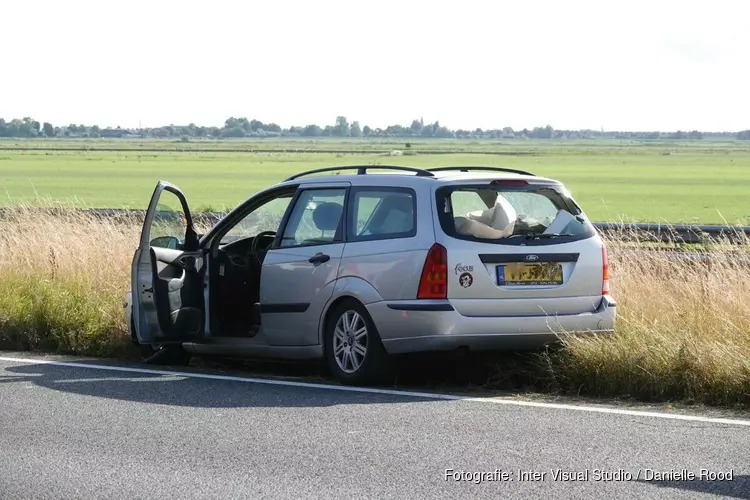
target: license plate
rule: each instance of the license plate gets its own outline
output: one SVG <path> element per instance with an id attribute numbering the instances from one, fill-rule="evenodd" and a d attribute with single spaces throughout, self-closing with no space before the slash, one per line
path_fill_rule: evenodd
<path id="1" fill-rule="evenodd" d="M 538 263 L 534 264 L 518 263 L 512 263 L 514 264 L 498 265 L 496 269 L 498 285 L 505 286 L 536 285 L 561 285 L 563 281 L 562 265 L 558 263 Z"/>

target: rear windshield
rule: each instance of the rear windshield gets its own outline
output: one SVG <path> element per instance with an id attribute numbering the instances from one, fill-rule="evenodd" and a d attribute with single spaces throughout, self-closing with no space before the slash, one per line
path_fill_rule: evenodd
<path id="1" fill-rule="evenodd" d="M 465 185 L 444 187 L 437 190 L 437 204 L 440 223 L 443 230 L 447 235 L 460 239 L 503 244 L 534 245 L 559 244 L 592 237 L 595 231 L 580 209 L 560 185 L 523 184 L 519 185 L 485 184 L 481 185 Z"/>

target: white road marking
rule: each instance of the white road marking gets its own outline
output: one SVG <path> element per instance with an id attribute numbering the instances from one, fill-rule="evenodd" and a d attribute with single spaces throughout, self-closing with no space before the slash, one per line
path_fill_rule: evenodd
<path id="1" fill-rule="evenodd" d="M 475 397 L 446 394 L 405 391 L 400 390 L 337 385 L 288 380 L 269 379 L 224 375 L 129 367 L 90 364 L 26 358 L 0 357 L 0 361 L 28 364 L 42 364 L 65 367 L 166 376 L 170 376 L 271 385 L 342 391 L 346 392 L 365 393 L 428 399 L 485 403 L 502 405 L 565 410 L 652 418 L 745 426 L 750 427 L 750 420 L 716 418 L 699 416 L 591 406 L 524 401 L 500 397 Z"/>

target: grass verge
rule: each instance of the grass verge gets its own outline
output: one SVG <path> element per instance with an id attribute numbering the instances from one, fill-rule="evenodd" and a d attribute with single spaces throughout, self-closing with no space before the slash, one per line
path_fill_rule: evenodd
<path id="1" fill-rule="evenodd" d="M 41 350 L 62 353 L 73 353 L 102 356 L 130 356 L 134 352 L 123 320 L 123 299 L 128 288 L 130 260 L 138 238 L 140 221 L 134 220 L 121 224 L 58 207 L 55 214 L 40 213 L 32 207 L 18 206 L 5 212 L 0 220 L 0 348 Z"/>
<path id="2" fill-rule="evenodd" d="M 710 262 L 700 261 L 698 257 L 677 260 L 658 252 L 646 252 L 633 248 L 620 248 L 612 253 L 614 284 L 613 294 L 618 300 L 618 323 L 616 333 L 608 338 L 565 338 L 562 350 L 541 354 L 537 361 L 550 389 L 594 395 L 629 396 L 645 401 L 668 400 L 725 405 L 747 405 L 750 401 L 750 257 L 747 252 L 712 253 Z"/>
<path id="3" fill-rule="evenodd" d="M 524 355 L 485 358 L 486 378 L 479 384 L 486 388 L 526 389 L 563 394 L 622 397 L 646 401 L 670 401 L 748 407 L 750 403 L 750 252 L 714 253 L 708 263 L 692 257 L 676 260 L 667 252 L 648 252 L 635 245 L 618 245 L 613 242 L 609 245 L 613 295 L 618 301 L 618 332 L 608 337 L 563 338 L 562 348 Z M 42 213 L 30 207 L 17 207 L 5 212 L 0 222 L 0 349 L 24 349 L 103 356 L 130 357 L 136 355 L 124 323 L 123 298 L 129 286 L 129 269 L 142 222 L 136 219 L 115 222 L 61 208 L 54 213 Z M 714 250 L 723 248 L 720 242 L 712 246 Z"/>

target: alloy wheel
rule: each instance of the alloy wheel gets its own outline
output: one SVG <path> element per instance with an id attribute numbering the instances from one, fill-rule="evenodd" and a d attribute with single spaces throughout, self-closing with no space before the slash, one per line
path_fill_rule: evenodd
<path id="1" fill-rule="evenodd" d="M 333 339 L 333 353 L 339 368 L 346 373 L 354 373 L 358 371 L 364 360 L 367 352 L 368 338 L 368 333 L 367 326 L 362 316 L 357 312 L 353 310 L 348 310 L 339 317 L 335 327 Z"/>

